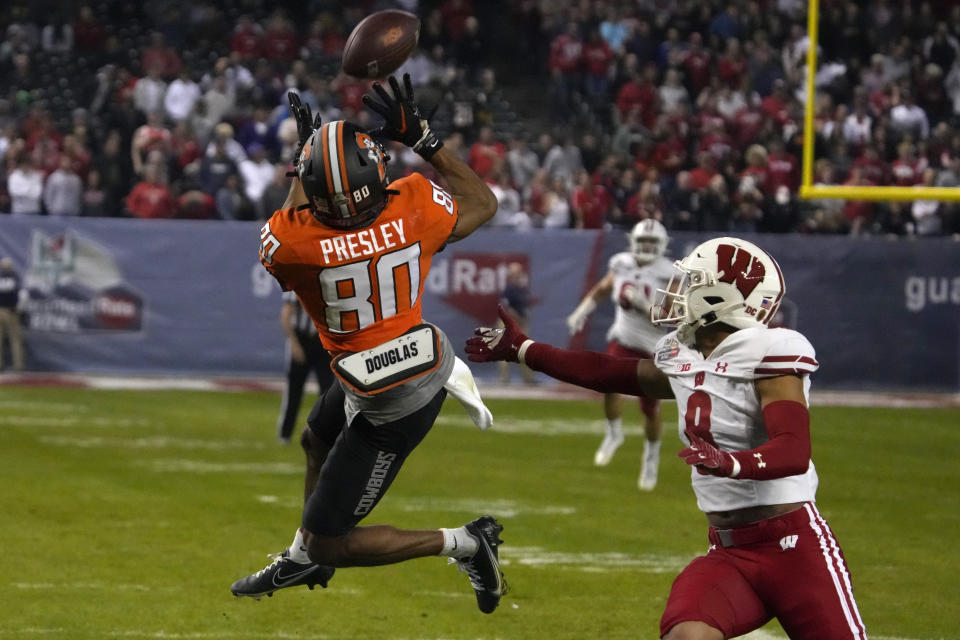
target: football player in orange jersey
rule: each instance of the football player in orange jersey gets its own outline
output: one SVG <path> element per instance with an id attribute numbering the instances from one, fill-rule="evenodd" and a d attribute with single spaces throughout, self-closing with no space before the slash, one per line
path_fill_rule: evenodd
<path id="1" fill-rule="evenodd" d="M 285 587 L 326 585 L 335 568 L 389 564 L 434 554 L 451 558 L 468 574 L 482 612 L 491 613 L 507 587 L 498 563 L 500 524 L 489 515 L 453 529 L 401 530 L 388 525 L 357 526 L 382 498 L 404 461 L 432 427 L 448 390 L 457 395 L 452 381 L 469 374 L 442 330 L 422 320 L 421 297 L 433 256 L 447 244 L 466 237 L 494 215 L 498 201 L 482 179 L 443 145 L 419 111 L 408 74 L 404 76 L 404 88 L 391 76 L 392 96 L 377 82 L 372 86 L 379 99 L 366 95 L 363 101 L 386 121 L 372 136 L 349 121 L 319 122 L 294 94 L 289 95 L 301 142 L 295 162 L 295 178 L 286 202 L 261 229 L 260 260 L 285 290 L 294 291 L 315 324 L 325 348 L 334 356 L 332 366 L 338 380 L 313 409 L 301 439 L 307 458 L 303 519 L 292 544 L 262 570 L 233 583 L 233 594 L 258 598 Z M 433 165 L 449 185 L 452 194 L 417 172 L 389 184 L 386 171 L 387 156 L 375 137 L 389 138 L 407 145 Z"/>

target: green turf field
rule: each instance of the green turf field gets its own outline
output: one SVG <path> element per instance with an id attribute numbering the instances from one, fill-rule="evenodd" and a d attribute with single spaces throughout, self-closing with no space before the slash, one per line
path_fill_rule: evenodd
<path id="1" fill-rule="evenodd" d="M 635 489 L 642 443 L 636 427 L 608 468 L 594 469 L 591 460 L 601 432 L 599 403 L 491 400 L 498 425 L 484 434 L 472 428 L 456 403 L 449 400 L 437 426 L 408 462 L 395 485 L 367 520 L 411 528 L 455 527 L 487 511 L 504 521 L 502 556 L 511 590 L 493 615 L 479 614 L 467 578 L 440 558 L 425 558 L 391 567 L 340 570 L 327 590 L 292 589 L 259 602 L 235 599 L 227 589 L 234 579 L 265 566 L 267 553 L 287 547 L 299 522 L 302 462 L 300 447 L 280 447 L 273 436 L 279 394 L 164 391 L 146 392 L 0 387 L 0 542 L 0 638 L 33 639 L 175 638 L 180 639 L 586 639 L 657 638 L 657 624 L 671 581 L 691 557 L 705 550 L 705 521 L 696 509 L 687 469 L 676 457 L 675 408 L 665 406 L 666 435 L 659 487 L 650 495 Z M 819 505 L 847 553 L 862 614 L 872 638 L 911 639 L 960 638 L 960 410 L 845 409 L 813 408 L 814 457 L 820 473 Z M 774 623 L 753 638 L 783 637 Z M 630 407 L 627 423 L 635 424 L 636 408 Z"/>

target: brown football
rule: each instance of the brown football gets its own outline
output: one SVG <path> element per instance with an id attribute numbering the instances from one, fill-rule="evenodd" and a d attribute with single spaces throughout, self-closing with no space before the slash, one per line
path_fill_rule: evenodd
<path id="1" fill-rule="evenodd" d="M 353 77 L 369 79 L 381 78 L 396 71 L 413 51 L 418 41 L 420 22 L 416 15 L 405 11 L 389 9 L 377 12 L 366 17 L 353 29 L 344 47 L 342 59 L 342 68 L 345 73 Z"/>

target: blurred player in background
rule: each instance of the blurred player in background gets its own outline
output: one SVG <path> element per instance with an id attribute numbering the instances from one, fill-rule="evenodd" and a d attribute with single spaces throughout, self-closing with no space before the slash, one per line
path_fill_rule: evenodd
<path id="1" fill-rule="evenodd" d="M 4 369 L 4 341 L 9 342 L 12 356 L 12 369 L 16 371 L 24 370 L 24 345 L 22 325 L 19 312 L 22 304 L 22 283 L 21 278 L 10 258 L 4 256 L 0 261 L 0 370 Z"/>
<path id="2" fill-rule="evenodd" d="M 508 265 L 505 287 L 501 293 L 500 304 L 522 330 L 526 332 L 528 325 L 528 315 L 531 299 L 529 281 L 529 276 L 521 263 L 513 262 Z M 510 362 L 500 362 L 499 382 L 508 383 L 510 379 Z M 531 384 L 535 382 L 533 373 L 527 366 L 519 365 L 524 383 Z"/>
<path id="3" fill-rule="evenodd" d="M 402 142 L 429 162 L 450 185 L 453 196 L 417 172 L 388 184 L 385 152 L 380 144 L 353 123 L 338 120 L 324 124 L 292 93 L 289 100 L 298 125 L 300 146 L 295 161 L 295 178 L 287 201 L 261 229 L 260 260 L 285 290 L 294 291 L 319 330 L 324 347 L 334 356 L 333 367 L 338 379 L 311 414 L 301 442 L 307 454 L 304 517 L 291 545 L 262 570 L 233 583 L 233 594 L 258 598 L 284 587 L 326 585 L 335 568 L 389 564 L 431 555 L 449 556 L 468 574 L 481 611 L 494 611 L 506 587 L 498 562 L 500 524 L 488 515 L 454 529 L 400 530 L 388 525 L 358 526 L 388 490 L 406 458 L 429 432 L 447 394 L 459 376 L 473 379 L 441 329 L 422 321 L 421 297 L 432 259 L 446 244 L 466 237 L 494 215 L 498 204 L 486 183 L 444 145 L 421 114 L 408 74 L 403 89 L 391 75 L 392 96 L 377 82 L 373 86 L 379 100 L 367 95 L 363 101 L 386 120 L 374 135 Z M 457 364 L 467 371 L 458 375 Z"/>
<path id="4" fill-rule="evenodd" d="M 664 332 L 650 322 L 650 312 L 656 291 L 666 283 L 671 273 L 670 262 L 663 257 L 669 240 L 665 229 L 661 223 L 651 218 L 637 223 L 628 235 L 630 248 L 611 257 L 606 277 L 597 282 L 566 321 L 571 334 L 575 334 L 582 330 L 590 314 L 604 298 L 610 297 L 615 305 L 615 318 L 606 335 L 608 343 L 606 353 L 615 357 L 650 358 L 656 343 Z M 638 481 L 639 489 L 650 491 L 657 485 L 661 437 L 660 401 L 642 394 L 638 400 L 644 417 L 645 440 L 641 471 Z M 622 398 L 620 394 L 608 393 L 604 395 L 604 411 L 607 423 L 605 436 L 594 457 L 594 463 L 599 466 L 607 465 L 624 440 L 622 425 Z"/>
<path id="5" fill-rule="evenodd" d="M 333 381 L 333 373 L 330 367 L 331 356 L 324 348 L 311 318 L 301 304 L 293 291 L 287 291 L 282 293 L 281 327 L 287 339 L 287 372 L 278 424 L 278 439 L 283 444 L 289 443 L 298 417 L 307 380 L 312 371 L 315 375 L 318 385 L 318 393 L 321 398 Z"/>
<path id="6" fill-rule="evenodd" d="M 620 358 L 595 352 L 562 350 L 531 340 L 504 314 L 505 329 L 480 329 L 466 344 L 471 361 L 519 361 L 556 378 L 599 391 L 677 399 L 681 438 L 687 445 L 678 455 L 691 467 L 691 477 L 699 508 L 706 513 L 710 546 L 706 555 L 695 558 L 674 581 L 660 625 L 660 636 L 668 640 L 719 640 L 744 635 L 776 617 L 792 640 L 866 639 L 866 631 L 855 602 L 850 575 L 840 546 L 814 502 L 819 479 L 812 461 L 808 408 L 810 376 L 818 367 L 813 347 L 801 333 L 785 328 L 768 328 L 767 323 L 776 312 L 785 291 L 783 276 L 775 260 L 755 244 L 734 238 L 718 238 L 701 244 L 675 266 L 677 271 L 667 287 L 659 291 L 652 317 L 659 323 L 678 327 L 657 342 L 654 359 Z"/>

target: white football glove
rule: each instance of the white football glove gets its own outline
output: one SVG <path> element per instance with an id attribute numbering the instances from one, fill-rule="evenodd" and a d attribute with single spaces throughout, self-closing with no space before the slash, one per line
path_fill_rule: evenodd
<path id="1" fill-rule="evenodd" d="M 643 314 L 648 314 L 651 306 L 646 297 L 640 288 L 631 284 L 626 284 L 621 291 L 621 306 L 638 311 Z"/>
<path id="2" fill-rule="evenodd" d="M 574 335 L 582 330 L 589 316 L 596 307 L 596 303 L 591 296 L 583 300 L 573 312 L 567 317 L 566 322 L 568 328 L 571 335 Z"/>

